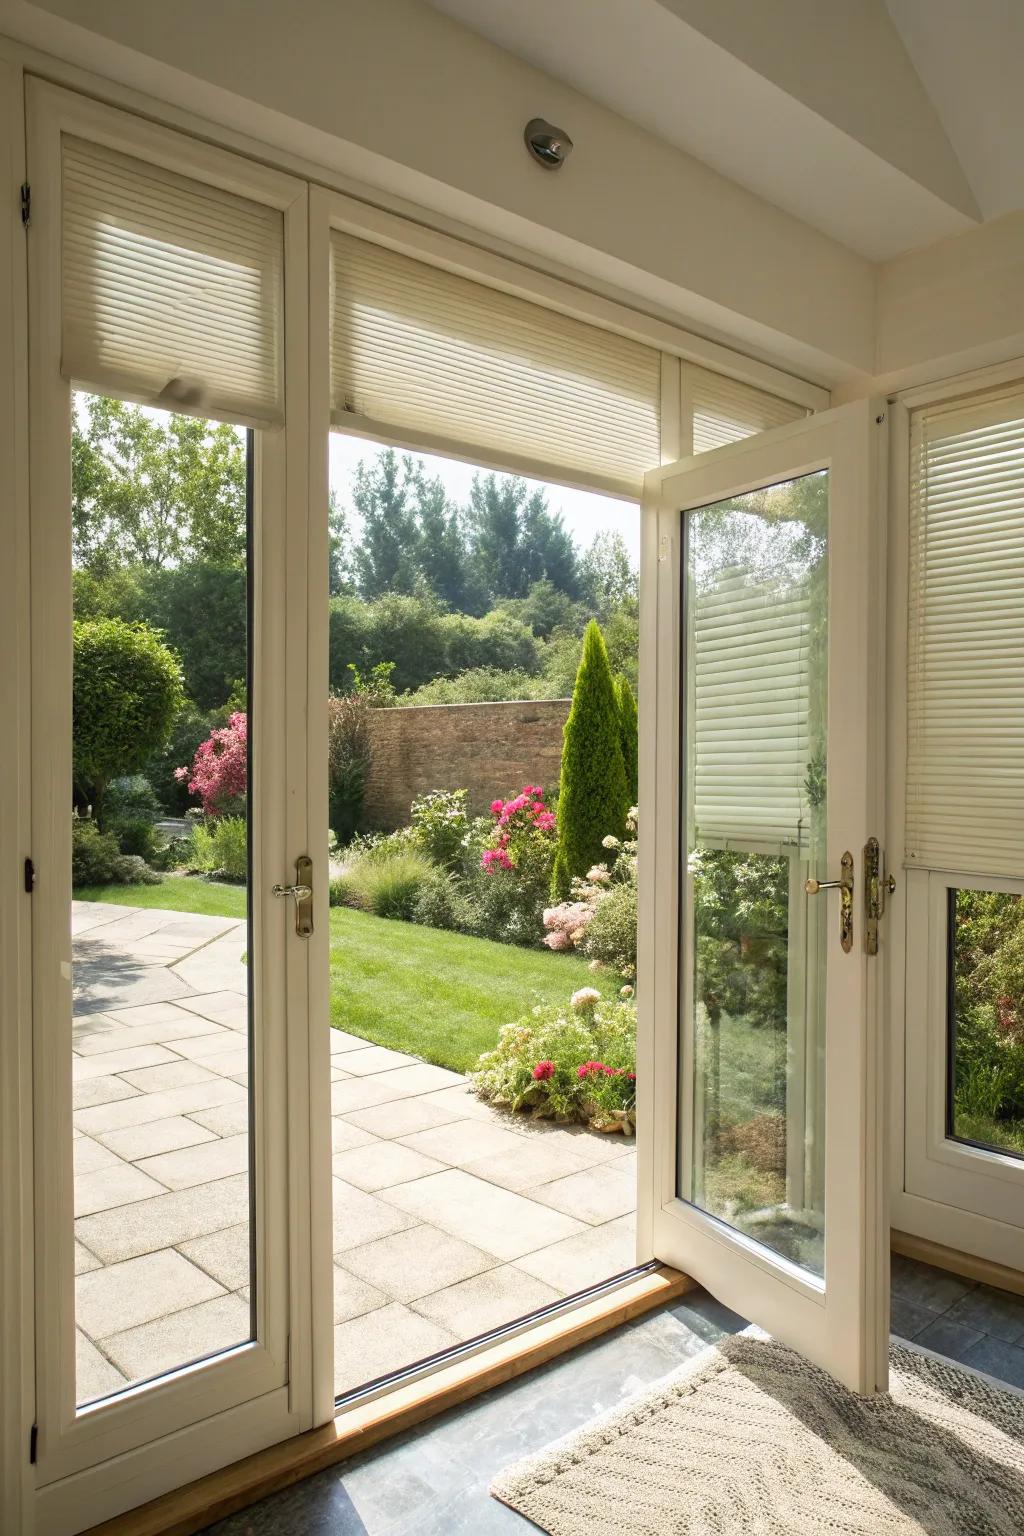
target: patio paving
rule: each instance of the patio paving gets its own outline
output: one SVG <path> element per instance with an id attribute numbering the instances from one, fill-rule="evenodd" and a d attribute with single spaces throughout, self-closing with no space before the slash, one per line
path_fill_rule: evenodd
<path id="1" fill-rule="evenodd" d="M 74 905 L 74 1099 L 78 1400 L 84 1403 L 250 1337 L 249 1239 L 246 926 L 239 920 L 77 901 Z M 510 1116 L 481 1102 L 461 1075 L 335 1029 L 331 1031 L 335 1380 L 339 1393 L 624 1270 L 634 1262 L 635 1158 L 630 1141 Z"/>

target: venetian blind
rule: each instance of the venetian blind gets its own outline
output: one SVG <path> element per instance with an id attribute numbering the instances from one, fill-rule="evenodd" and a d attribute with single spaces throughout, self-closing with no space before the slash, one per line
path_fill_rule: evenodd
<path id="1" fill-rule="evenodd" d="M 906 857 L 913 865 L 979 875 L 1024 876 L 1024 389 L 985 399 L 918 411 L 912 417 L 910 521 Z"/>
<path id="2" fill-rule="evenodd" d="M 692 452 L 696 454 L 720 447 L 774 427 L 787 424 L 808 415 L 805 407 L 765 392 L 755 387 L 691 364 L 683 363 L 683 395 L 686 412 L 692 423 Z"/>
<path id="3" fill-rule="evenodd" d="M 62 373 L 81 386 L 176 410 L 258 426 L 280 425 L 284 416 L 281 334 L 282 330 L 283 219 L 279 211 L 100 146 L 66 136 L 62 146 L 63 198 L 62 271 Z"/>
<path id="4" fill-rule="evenodd" d="M 396 440 L 436 441 L 483 459 L 565 478 L 629 497 L 639 496 L 643 473 L 660 462 L 660 355 L 655 349 L 343 232 L 331 232 L 331 394 L 334 425 L 359 425 Z"/>

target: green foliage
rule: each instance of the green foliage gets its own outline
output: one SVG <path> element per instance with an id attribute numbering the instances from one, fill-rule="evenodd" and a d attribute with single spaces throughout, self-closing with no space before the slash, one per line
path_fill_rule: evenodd
<path id="1" fill-rule="evenodd" d="M 638 574 L 634 567 L 624 537 L 617 531 L 604 530 L 595 535 L 581 562 L 581 573 L 588 600 L 599 620 L 604 623 L 617 611 L 624 608 L 636 611 L 639 589 Z"/>
<path id="2" fill-rule="evenodd" d="M 788 912 L 789 861 L 787 857 L 700 848 L 690 859 L 697 952 L 696 987 L 712 1026 L 725 1014 L 749 1021 L 754 1027 L 786 1031 L 787 1020 Z"/>
<path id="3" fill-rule="evenodd" d="M 555 586 L 549 578 L 545 577 L 532 585 L 524 597 L 503 600 L 495 610 L 506 614 L 526 625 L 538 638 L 547 638 L 558 628 L 582 636 L 588 617 L 586 606 Z"/>
<path id="4" fill-rule="evenodd" d="M 72 888 L 118 884 L 158 883 L 159 879 L 146 865 L 142 858 L 123 853 L 113 832 L 102 832 L 93 820 L 74 817 L 72 825 Z"/>
<path id="5" fill-rule="evenodd" d="M 431 871 L 420 886 L 412 910 L 412 918 L 415 923 L 441 930 L 469 932 L 473 924 L 474 917 L 471 903 L 461 882 L 448 871 L 439 868 Z"/>
<path id="6" fill-rule="evenodd" d="M 636 975 L 638 896 L 635 875 L 633 880 L 613 885 L 596 903 L 581 946 L 583 953 L 609 967 L 623 977 L 633 979 Z"/>
<path id="7" fill-rule="evenodd" d="M 161 806 L 151 783 L 144 774 L 134 774 L 113 779 L 108 787 L 106 798 L 106 809 L 109 824 L 116 825 L 119 821 L 142 819 L 151 823 L 160 817 Z"/>
<path id="8" fill-rule="evenodd" d="M 196 823 L 191 832 L 191 845 L 187 860 L 189 868 L 211 874 L 230 882 L 244 883 L 248 875 L 248 841 L 246 820 L 242 817 L 223 816 Z"/>
<path id="9" fill-rule="evenodd" d="M 616 693 L 604 640 L 597 624 L 592 620 L 587 628 L 569 716 L 565 723 L 558 806 L 558 845 L 552 881 L 552 894 L 557 901 L 568 896 L 574 878 L 582 878 L 590 867 L 601 860 L 605 835 L 623 837 L 630 801 L 623 757 Z"/>
<path id="10" fill-rule="evenodd" d="M 411 807 L 411 822 L 417 846 L 429 860 L 443 869 L 453 871 L 462 867 L 470 835 L 470 819 L 467 806 L 468 792 L 462 789 L 431 792 L 414 800 Z"/>
<path id="11" fill-rule="evenodd" d="M 246 531 L 246 453 L 244 439 L 236 428 L 187 416 L 154 414 L 117 400 L 85 395 L 73 422 L 72 453 L 72 533 L 75 564 L 99 575 L 121 567 L 162 568 L 194 560 L 219 565 L 238 563 L 244 558 Z"/>
<path id="12" fill-rule="evenodd" d="M 73 750 L 75 789 L 82 802 L 92 804 L 97 822 L 102 826 L 105 790 L 112 778 L 139 771 L 165 744 L 184 697 L 179 661 L 155 632 L 142 625 L 129 625 L 118 618 L 74 621 Z"/>
<path id="13" fill-rule="evenodd" d="M 514 1110 L 529 1109 L 537 1116 L 588 1122 L 600 1128 L 632 1129 L 635 1115 L 636 1008 L 631 1002 L 605 1002 L 594 989 L 582 989 L 571 1003 L 537 1007 L 530 1014 L 501 1028 L 496 1048 L 481 1057 L 471 1079 L 481 1097 Z"/>
<path id="14" fill-rule="evenodd" d="M 522 671 L 504 671 L 494 668 L 481 667 L 468 669 L 453 678 L 437 678 L 415 690 L 397 697 L 395 701 L 398 706 L 422 706 L 547 699 L 560 697 L 556 688 L 545 679 L 532 676 Z"/>
<path id="15" fill-rule="evenodd" d="M 186 692 L 199 708 L 208 711 L 224 706 L 237 681 L 247 676 L 247 578 L 244 568 L 192 562 L 176 567 L 140 573 L 138 584 L 141 618 L 163 632 L 165 640 L 180 656 Z"/>
<path id="16" fill-rule="evenodd" d="M 638 769 L 638 713 L 635 695 L 625 674 L 620 673 L 616 680 L 616 694 L 619 711 L 620 736 L 630 804 L 636 806 L 639 796 Z"/>
<path id="17" fill-rule="evenodd" d="M 952 954 L 955 1016 L 954 1055 L 954 1134 L 1024 1153 L 1024 900 L 1012 893 L 960 889 L 955 894 Z"/>
<path id="18" fill-rule="evenodd" d="M 356 907 L 380 917 L 409 921 L 413 919 L 417 897 L 423 885 L 434 874 L 434 867 L 422 854 L 397 848 L 387 853 L 375 851 L 354 859 L 342 875 L 333 881 L 338 904 Z"/>
<path id="19" fill-rule="evenodd" d="M 365 692 L 345 695 L 331 695 L 328 700 L 328 766 L 330 827 L 340 842 L 347 842 L 358 829 L 372 757 L 369 724 L 370 703 Z"/>

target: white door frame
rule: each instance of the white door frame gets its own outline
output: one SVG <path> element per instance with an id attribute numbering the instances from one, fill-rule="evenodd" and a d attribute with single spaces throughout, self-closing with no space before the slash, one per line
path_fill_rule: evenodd
<path id="1" fill-rule="evenodd" d="M 308 850 L 307 802 L 309 689 L 307 596 L 312 558 L 307 532 L 306 184 L 48 84 L 30 79 L 26 91 L 29 177 L 34 191 L 29 253 L 31 537 L 34 591 L 31 606 L 33 741 L 32 855 L 40 875 L 32 898 L 36 1179 L 37 1531 L 64 1536 L 312 1425 L 311 1363 L 313 1356 L 309 1219 L 310 1083 L 326 1076 L 327 1039 L 315 1061 L 308 1027 L 310 972 L 326 964 L 326 899 L 318 903 L 317 941 L 298 941 L 287 905 L 272 899 L 270 885 L 293 878 L 295 856 Z M 257 1275 L 256 1338 L 252 1343 L 76 1413 L 74 1379 L 73 1202 L 71 1132 L 70 827 L 71 574 L 70 559 L 70 388 L 60 375 L 60 136 L 66 131 L 281 209 L 285 234 L 287 427 L 257 434 L 254 615 L 251 640 L 255 686 L 254 785 L 267 784 L 253 838 L 251 979 L 256 1017 L 254 1094 Z"/>
<path id="2" fill-rule="evenodd" d="M 870 399 L 829 411 L 651 474 L 645 483 L 642 567 L 647 606 L 641 621 L 641 689 L 658 703 L 642 715 L 641 804 L 654 808 L 641 820 L 640 995 L 638 1143 L 641 1251 L 685 1269 L 730 1307 L 787 1341 L 859 1392 L 883 1390 L 887 1380 L 888 1303 L 888 1220 L 884 1171 L 884 1093 L 878 959 L 864 955 L 861 853 L 867 837 L 881 833 L 883 720 L 884 592 L 885 403 Z M 826 1092 L 826 1239 L 824 1284 L 677 1197 L 680 877 L 681 530 L 684 510 L 822 468 L 830 469 L 829 598 L 829 774 L 828 863 L 837 874 L 841 852 L 849 847 L 855 860 L 855 943 L 847 956 L 829 939 Z M 830 899 L 827 916 L 831 935 L 839 920 Z"/>

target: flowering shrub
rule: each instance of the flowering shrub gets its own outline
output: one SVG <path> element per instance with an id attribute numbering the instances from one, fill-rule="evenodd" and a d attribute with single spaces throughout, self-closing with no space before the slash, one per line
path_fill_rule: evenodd
<path id="1" fill-rule="evenodd" d="M 609 1001 L 592 988 L 582 988 L 565 1007 L 543 1006 L 501 1030 L 496 1048 L 479 1059 L 472 1083 L 481 1097 L 514 1110 L 528 1110 L 538 1117 L 588 1123 L 592 1128 L 631 1134 L 635 1126 L 635 1068 L 636 1006 L 628 1000 Z"/>
<path id="2" fill-rule="evenodd" d="M 210 817 L 245 814 L 247 782 L 247 718 L 245 713 L 235 712 L 230 716 L 226 726 L 214 729 L 196 750 L 191 769 L 186 765 L 175 770 L 175 778 L 180 782 L 187 781 L 189 792 L 200 799 L 204 813 Z"/>
<path id="3" fill-rule="evenodd" d="M 418 847 L 432 861 L 447 870 L 456 870 L 463 861 L 470 838 L 470 819 L 467 806 L 468 792 L 464 789 L 433 791 L 414 800 L 411 807 L 411 821 Z"/>
<path id="4" fill-rule="evenodd" d="M 496 819 L 491 845 L 484 850 L 480 867 L 489 872 L 500 870 L 510 871 L 534 863 L 538 852 L 553 858 L 556 817 L 544 803 L 542 787 L 527 786 L 516 796 L 506 801 L 495 799 L 491 805 L 491 812 Z"/>
<path id="5" fill-rule="evenodd" d="M 637 810 L 634 806 L 627 816 L 627 836 L 623 840 L 608 834 L 601 845 L 612 857 L 611 864 L 603 862 L 591 866 L 584 878 L 572 883 L 572 899 L 543 911 L 544 945 L 555 951 L 575 948 L 590 956 L 597 968 L 608 966 L 625 978 L 636 979 L 637 911 Z"/>
<path id="6" fill-rule="evenodd" d="M 475 822 L 471 829 L 468 850 L 476 851 L 476 869 L 467 868 L 467 892 L 476 910 L 478 919 L 473 931 L 502 942 L 535 943 L 550 880 L 555 848 L 555 816 L 545 803 L 541 786 L 529 785 L 509 800 L 495 799 L 492 803 L 490 824 L 484 823 L 481 836 Z"/>

